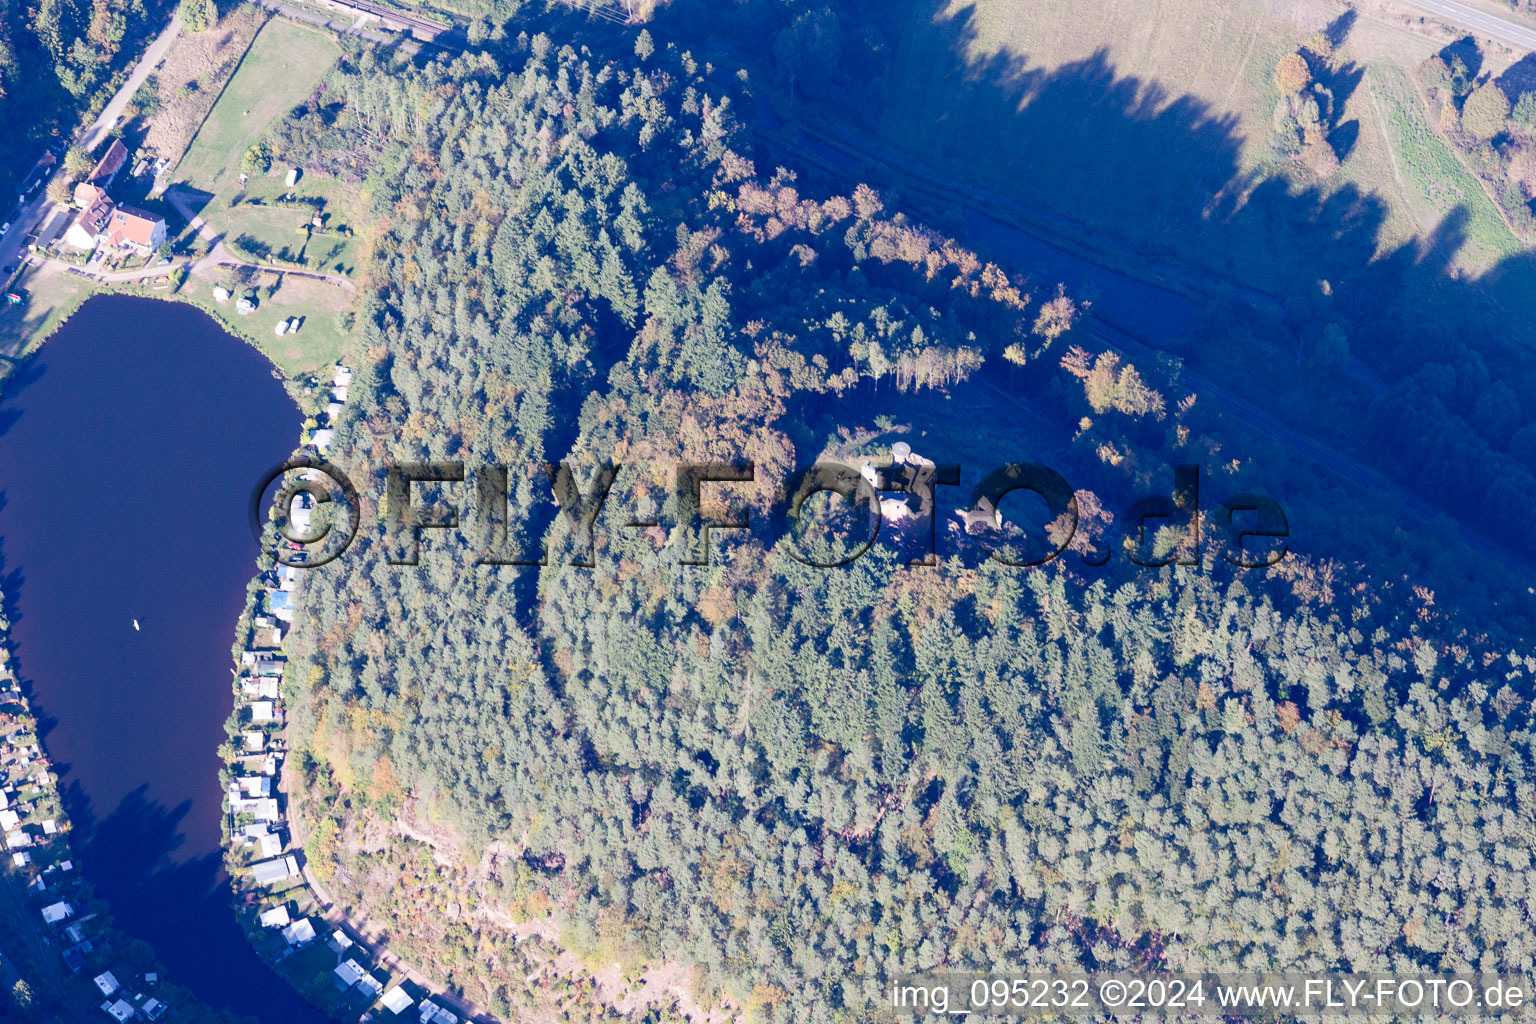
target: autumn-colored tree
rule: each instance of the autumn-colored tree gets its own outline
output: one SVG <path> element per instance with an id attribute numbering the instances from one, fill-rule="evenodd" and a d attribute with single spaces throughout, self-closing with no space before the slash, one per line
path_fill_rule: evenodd
<path id="1" fill-rule="evenodd" d="M 64 159 L 65 175 L 72 179 L 78 179 L 84 176 L 93 166 L 93 160 L 84 149 L 77 145 L 71 145 L 66 152 Z"/>
<path id="2" fill-rule="evenodd" d="M 1462 123 L 1461 114 L 1454 101 L 1447 101 L 1442 108 L 1439 121 L 1441 131 L 1448 134 L 1458 132 L 1462 129 Z"/>
<path id="3" fill-rule="evenodd" d="M 202 32 L 213 26 L 217 22 L 218 12 L 213 0 L 181 0 L 178 10 L 183 26 L 190 32 Z"/>
<path id="4" fill-rule="evenodd" d="M 64 176 L 56 176 L 49 183 L 46 189 L 46 196 L 51 202 L 61 205 L 69 205 L 72 201 L 73 191 L 70 183 Z"/>
<path id="5" fill-rule="evenodd" d="M 1495 82 L 1490 81 L 1472 92 L 1465 102 L 1461 114 L 1462 127 L 1476 139 L 1483 141 L 1491 139 L 1503 131 L 1511 113 L 1511 105 L 1507 96 Z"/>
<path id="6" fill-rule="evenodd" d="M 1312 76 L 1306 61 L 1299 52 L 1293 52 L 1281 58 L 1276 67 L 1274 76 L 1276 84 L 1284 94 L 1290 95 L 1298 93 L 1311 84 Z"/>
<path id="7" fill-rule="evenodd" d="M 1033 333 L 1045 339 L 1048 343 L 1058 338 L 1072 328 L 1080 314 L 1080 310 L 1077 304 L 1065 294 L 1064 286 L 1058 285 L 1057 295 L 1043 304 L 1033 326 Z"/>

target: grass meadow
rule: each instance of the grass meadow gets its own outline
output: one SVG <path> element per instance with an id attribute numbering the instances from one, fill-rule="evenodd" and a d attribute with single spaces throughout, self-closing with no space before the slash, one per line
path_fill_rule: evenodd
<path id="1" fill-rule="evenodd" d="M 1331 85 L 1343 101 L 1337 118 L 1343 165 L 1324 179 L 1276 154 L 1270 142 L 1278 92 L 1271 77 L 1277 60 L 1339 17 L 1341 6 L 1320 0 L 957 0 L 948 6 L 917 3 L 892 7 L 903 12 L 886 102 L 876 127 L 881 146 L 1081 225 L 1084 233 L 1125 240 L 1153 259 L 1189 263 L 1263 287 L 1274 282 L 1277 246 L 1264 232 L 1224 230 L 1224 214 L 1242 207 L 1254 186 L 1284 171 L 1289 191 L 1324 211 L 1336 196 L 1364 197 L 1379 253 L 1431 234 L 1459 206 L 1465 238 L 1454 257 L 1461 272 L 1479 273 L 1519 247 L 1493 206 L 1432 128 L 1410 75 L 1443 41 L 1363 16 L 1354 19 L 1334 55 Z M 1319 244 L 1328 238 L 1322 225 L 1310 229 Z M 1300 220 L 1297 203 L 1285 203 L 1288 215 Z"/>
<path id="2" fill-rule="evenodd" d="M 238 188 L 240 158 L 273 121 L 304 100 L 317 87 L 339 54 L 336 42 L 328 33 L 278 18 L 269 22 L 257 35 L 239 67 L 200 129 L 174 173 L 176 179 L 202 191 L 231 194 Z"/>
<path id="3" fill-rule="evenodd" d="M 334 231 L 339 226 L 355 227 L 350 212 L 359 206 L 356 186 L 304 174 L 293 189 L 286 187 L 287 166 L 275 165 L 266 173 L 240 181 L 242 156 L 277 120 L 312 94 L 340 54 L 333 36 L 322 30 L 276 18 L 263 27 L 173 174 L 173 179 L 209 196 L 200 215 L 224 236 L 230 248 L 259 262 L 270 256 L 279 263 L 297 263 L 301 255 L 307 269 L 350 275 L 357 269 L 360 257 L 357 238 Z M 190 280 L 182 290 L 238 330 L 255 336 L 257 344 L 288 374 L 305 372 L 340 358 L 347 338 L 336 317 L 350 303 L 350 294 L 335 285 L 267 272 L 249 271 L 238 277 L 231 271 L 221 283 L 237 293 L 255 287 L 261 298 L 257 312 L 237 319 L 231 308 L 213 306 L 210 283 Z M 304 230 L 314 212 L 311 202 L 318 199 L 328 219 L 324 231 L 310 236 Z M 306 318 L 299 335 L 275 336 L 276 324 L 293 315 Z"/>

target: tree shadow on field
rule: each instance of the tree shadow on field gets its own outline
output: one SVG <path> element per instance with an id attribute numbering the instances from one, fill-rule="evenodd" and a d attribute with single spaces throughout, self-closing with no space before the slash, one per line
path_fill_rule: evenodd
<path id="1" fill-rule="evenodd" d="M 1411 492 L 1513 551 L 1536 553 L 1536 372 L 1536 263 L 1524 252 L 1471 279 L 1454 265 L 1475 224 L 1482 225 L 1463 204 L 1407 243 L 1384 249 L 1378 241 L 1388 216 L 1385 200 L 1335 176 L 1311 185 L 1245 170 L 1243 147 L 1268 141 L 1245 138 L 1238 118 L 1170 85 L 1121 74 L 1108 48 L 1060 66 L 1045 67 L 1015 49 L 979 52 L 978 4 L 957 8 L 932 0 L 839 6 L 835 15 L 788 17 L 769 4 L 740 4 L 726 32 L 735 57 L 793 48 L 838 54 L 836 61 L 793 60 L 795 104 L 788 103 L 787 82 L 772 78 L 777 124 L 755 126 L 763 140 L 793 140 L 772 150 L 772 158 L 806 174 L 829 173 L 845 189 L 852 174 L 887 192 L 893 205 L 944 226 L 980 211 L 1058 238 L 1102 263 L 1197 297 L 1204 307 L 1179 350 L 1188 363 L 1302 431 L 1395 478 Z M 681 40 L 699 37 L 699 0 L 679 0 L 660 14 L 652 31 Z M 1344 101 L 1365 83 L 1365 69 L 1346 63 L 1324 83 Z M 1028 271 L 1040 269 L 1001 245 L 980 244 L 971 238 L 985 257 Z M 1354 151 L 1360 127 L 1351 120 L 1334 131 L 1341 156 Z M 1117 291 L 1127 277 L 1110 272 L 1097 287 Z M 1323 32 L 1341 40 L 1351 23 L 1340 19 Z M 1049 269 L 1035 279 L 1047 289 L 1060 279 Z"/>

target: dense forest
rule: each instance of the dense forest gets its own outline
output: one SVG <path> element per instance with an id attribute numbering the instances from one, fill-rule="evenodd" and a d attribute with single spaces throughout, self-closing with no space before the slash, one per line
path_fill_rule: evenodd
<path id="1" fill-rule="evenodd" d="M 103 100 L 114 75 L 133 54 L 135 47 L 161 26 L 160 16 L 169 13 L 169 4 L 161 0 L 41 0 L 35 3 L 6 0 L 0 3 L 0 214 L 9 211 L 15 187 L 43 154 L 50 129 L 69 126 L 97 100 Z"/>
<path id="2" fill-rule="evenodd" d="M 1080 330 L 1084 307 L 1049 281 L 1031 282 L 887 206 L 871 188 L 814 194 L 788 173 L 757 166 L 733 113 L 753 102 L 751 81 L 642 34 L 621 60 L 525 35 L 490 51 L 409 67 L 363 52 L 272 133 L 274 157 L 361 179 L 379 217 L 357 376 L 337 436 L 337 457 L 367 494 L 382 494 L 385 460 L 513 465 L 570 460 L 584 493 L 601 463 L 621 467 L 590 540 L 555 520 L 547 478 L 513 472 L 508 550 L 548 549 L 544 569 L 476 564 L 489 553 L 473 517 L 457 535 L 427 531 L 418 565 L 391 565 L 382 533 L 367 529 L 346 556 L 304 575 L 288 673 L 311 864 L 403 934 L 414 880 L 438 872 L 377 837 L 405 815 L 497 864 L 490 884 L 469 891 L 486 920 L 540 918 L 566 947 L 597 959 L 679 963 L 693 969 L 693 997 L 781 1021 L 864 1020 L 887 978 L 925 967 L 1150 967 L 1174 969 L 1524 970 L 1532 960 L 1533 657 L 1489 626 L 1471 632 L 1425 588 L 1356 576 L 1302 551 L 1271 572 L 1125 567 L 1092 573 L 1082 545 L 1052 567 L 1027 571 L 988 560 L 968 533 L 942 525 L 939 565 L 912 567 L 887 533 L 864 557 L 830 572 L 806 565 L 774 513 L 778 485 L 820 457 L 884 461 L 893 439 L 985 457 L 1037 438 L 1021 405 L 968 412 L 991 387 L 1076 412 L 1058 450 L 1065 469 L 1100 472 L 1078 496 L 1087 538 L 1112 526 L 1111 506 L 1167 473 L 1148 446 L 1203 443 L 1176 374 L 1130 365 Z M 753 460 L 758 478 L 705 495 L 751 514 L 746 534 L 716 534 L 712 565 L 685 565 L 675 464 Z M 471 932 L 455 895 L 453 984 L 514 1020 L 548 996 L 517 980 L 528 950 Z M 421 499 L 459 502 L 470 484 L 419 488 Z"/>

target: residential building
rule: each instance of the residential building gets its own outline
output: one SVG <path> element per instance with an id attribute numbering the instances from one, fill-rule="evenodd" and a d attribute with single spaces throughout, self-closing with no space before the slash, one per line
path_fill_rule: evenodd
<path id="1" fill-rule="evenodd" d="M 110 187 L 118 173 L 124 165 L 128 156 L 128 151 L 121 141 L 114 137 L 94 168 L 84 181 L 104 191 Z"/>
<path id="2" fill-rule="evenodd" d="M 303 918 L 294 922 L 282 931 L 282 935 L 290 946 L 302 946 L 314 940 L 316 936 L 313 926 L 309 919 Z"/>
<path id="3" fill-rule="evenodd" d="M 287 928 L 291 922 L 289 913 L 285 904 L 263 912 L 259 917 L 259 921 L 262 927 L 271 928 Z"/>
<path id="4" fill-rule="evenodd" d="M 335 968 L 334 973 L 337 987 L 344 990 L 352 988 L 365 975 L 361 967 L 354 959 L 348 959 Z"/>
<path id="5" fill-rule="evenodd" d="M 117 207 L 110 217 L 104 241 L 113 247 L 130 249 L 142 255 L 148 255 L 166 241 L 166 225 L 164 219 L 154 214 L 132 207 L 124 205 Z"/>
<path id="6" fill-rule="evenodd" d="M 397 1015 L 402 1013 L 414 1005 L 414 1001 L 406 992 L 403 987 L 397 986 L 383 995 L 382 1005 L 392 1013 Z"/>
<path id="7" fill-rule="evenodd" d="M 65 242 L 73 247 L 87 251 L 94 250 L 107 229 L 116 207 L 112 200 L 101 189 L 95 189 L 89 204 L 81 210 L 65 234 Z"/>
<path id="8" fill-rule="evenodd" d="M 300 875 L 296 857 L 288 856 L 254 864 L 252 868 L 253 879 L 258 885 L 275 885 Z"/>

